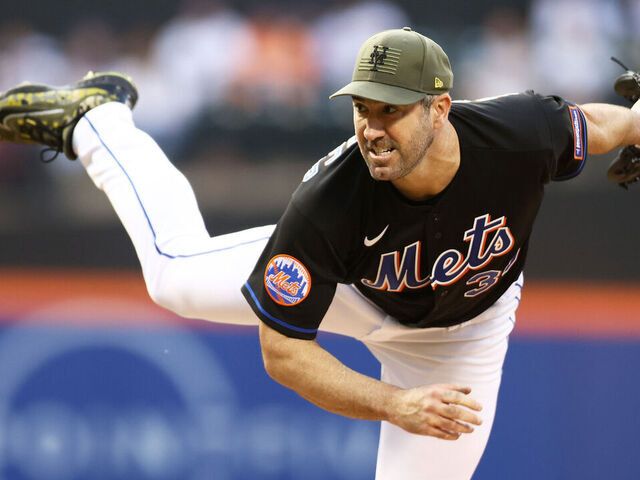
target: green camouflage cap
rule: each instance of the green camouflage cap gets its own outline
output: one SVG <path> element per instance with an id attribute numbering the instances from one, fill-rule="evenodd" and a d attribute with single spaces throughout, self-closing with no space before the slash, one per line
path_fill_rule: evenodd
<path id="1" fill-rule="evenodd" d="M 453 87 L 453 75 L 448 57 L 438 44 L 408 27 L 380 32 L 367 39 L 360 49 L 352 77 L 353 81 L 329 97 L 355 96 L 391 104 L 405 105 L 420 101 L 427 94 L 440 94 L 448 92 Z"/>

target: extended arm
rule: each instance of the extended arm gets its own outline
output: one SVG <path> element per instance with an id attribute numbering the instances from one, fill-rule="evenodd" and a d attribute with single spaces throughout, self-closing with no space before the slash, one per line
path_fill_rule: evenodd
<path id="1" fill-rule="evenodd" d="M 272 378 L 318 406 L 331 412 L 353 418 L 369 420 L 386 420 L 412 433 L 452 440 L 459 438 L 460 434 L 473 432 L 473 428 L 465 422 L 478 425 L 482 422 L 477 415 L 464 407 L 475 410 L 481 410 L 480 404 L 468 395 L 470 388 L 453 385 L 431 385 L 407 389 L 402 389 L 361 374 L 348 368 L 314 341 L 290 338 L 261 323 L 260 328 L 260 339 L 265 369 Z"/>
<path id="2" fill-rule="evenodd" d="M 588 152 L 595 154 L 603 154 L 621 146 L 640 144 L 640 102 L 638 102 L 630 109 L 619 106 L 597 103 L 581 105 L 580 107 L 586 117 L 588 138 Z"/>

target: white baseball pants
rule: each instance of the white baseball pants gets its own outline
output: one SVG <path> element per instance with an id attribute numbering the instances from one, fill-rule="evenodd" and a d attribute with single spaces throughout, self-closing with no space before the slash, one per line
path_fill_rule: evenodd
<path id="1" fill-rule="evenodd" d="M 150 295 L 158 304 L 186 317 L 229 323 L 257 325 L 258 320 L 251 312 L 239 290 L 253 268 L 274 227 L 266 226 L 211 238 L 206 229 L 192 189 L 185 177 L 173 166 L 151 137 L 135 127 L 130 110 L 122 103 L 108 103 L 90 111 L 80 120 L 74 131 L 73 147 L 92 180 L 107 196 L 131 238 L 141 264 L 144 278 Z M 415 329 L 402 326 L 368 301 L 351 285 L 339 285 L 333 302 L 321 326 L 321 330 L 349 336 L 362 341 L 382 364 L 381 380 L 403 387 L 440 383 L 458 383 L 472 387 L 472 396 L 483 404 L 483 425 L 454 442 L 411 434 L 382 421 L 376 475 L 376 480 L 470 480 L 486 445 L 494 416 L 508 336 L 513 327 L 522 283 L 521 278 L 487 311 L 466 323 L 449 328 Z M 248 314 L 235 317 L 221 316 L 220 311 L 242 309 Z"/>

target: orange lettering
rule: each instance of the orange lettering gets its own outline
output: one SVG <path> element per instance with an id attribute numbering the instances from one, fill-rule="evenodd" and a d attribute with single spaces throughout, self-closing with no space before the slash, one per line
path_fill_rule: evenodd
<path id="1" fill-rule="evenodd" d="M 269 281 L 273 283 L 276 287 L 280 288 L 286 292 L 291 295 L 296 295 L 300 289 L 300 285 L 298 282 L 290 283 L 286 282 L 292 277 L 282 272 L 278 272 L 277 274 L 269 276 Z"/>
<path id="2" fill-rule="evenodd" d="M 269 278 L 274 284 L 280 286 L 290 278 L 290 275 L 288 275 L 281 271 L 282 272 L 279 272 L 275 275 L 271 275 Z"/>

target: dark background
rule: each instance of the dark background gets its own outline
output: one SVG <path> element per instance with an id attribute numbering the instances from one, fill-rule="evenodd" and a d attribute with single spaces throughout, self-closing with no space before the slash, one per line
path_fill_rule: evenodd
<path id="1" fill-rule="evenodd" d="M 289 196 L 308 167 L 351 134 L 349 102 L 330 104 L 326 97 L 331 87 L 319 82 L 309 107 L 300 108 L 270 103 L 249 114 L 220 102 L 196 110 L 187 118 L 177 116 L 173 125 L 171 119 L 182 93 L 174 89 L 162 96 L 140 87 L 141 100 L 168 119 L 168 131 L 150 132 L 192 182 L 211 233 L 222 233 L 276 221 Z M 60 157 L 51 166 L 39 163 L 39 148 L 1 145 L 0 150 L 0 264 L 8 266 L 87 266 L 137 269 L 137 261 L 124 231 L 100 193 L 93 191 L 81 168 Z M 634 188 L 627 192 L 609 183 L 604 176 L 612 154 L 601 157 L 590 156 L 583 174 L 573 181 L 550 185 L 534 233 L 526 272 L 530 278 L 637 280 L 640 258 L 636 245 L 640 237 L 640 228 L 636 213 L 640 189 Z M 26 64 L 25 72 L 35 71 L 27 52 L 16 52 L 20 35 L 35 34 L 43 36 L 72 61 L 70 69 L 54 77 L 61 82 L 75 81 L 73 57 L 82 57 L 81 65 L 127 67 L 122 58 L 135 52 L 141 63 L 164 28 L 184 12 L 205 12 L 222 2 L 139 1 L 91 3 L 75 1 L 3 2 L 0 30 L 7 40 L 0 45 L 0 80 L 11 81 L 15 61 Z M 478 71 L 465 66 L 474 60 L 475 51 L 495 38 L 508 45 L 513 35 L 534 45 L 536 32 L 534 13 L 541 2 L 509 1 L 476 2 L 455 0 L 444 3 L 399 1 L 394 4 L 410 24 L 440 41 L 448 52 L 457 78 L 453 98 L 467 98 L 483 88 L 469 90 L 469 81 Z M 292 16 L 297 24 L 310 26 L 322 15 L 355 5 L 359 2 L 258 2 L 245 0 L 226 7 L 250 23 L 261 16 L 276 24 Z M 625 103 L 612 93 L 611 86 L 617 66 L 610 67 L 608 58 L 595 56 L 589 68 L 604 78 L 586 94 L 578 82 L 575 89 L 576 99 L 571 88 L 558 81 L 557 89 L 533 76 L 513 86 L 520 91 L 540 84 L 546 93 L 559 93 L 574 101 L 592 100 Z M 631 24 L 629 29 L 609 42 L 610 52 L 632 61 L 623 40 L 633 37 Z M 272 173 L 274 187 L 266 192 L 260 183 L 264 170 Z M 505 70 L 521 68 L 506 57 L 495 61 Z M 618 2 L 620 13 L 631 7 L 629 2 Z M 78 38 L 84 39 L 85 52 L 78 53 Z M 553 66 L 561 76 L 564 62 Z M 216 48 L 211 48 L 211 61 L 216 62 Z M 580 17 L 564 19 L 569 26 Z M 273 116 L 275 111 L 287 113 L 281 118 Z M 144 116 L 138 124 L 145 130 Z M 87 45 L 94 34 L 96 43 Z M 344 71 L 345 83 L 351 71 Z M 494 93 L 487 83 L 487 95 Z M 232 181 L 232 192 L 225 186 Z"/>

